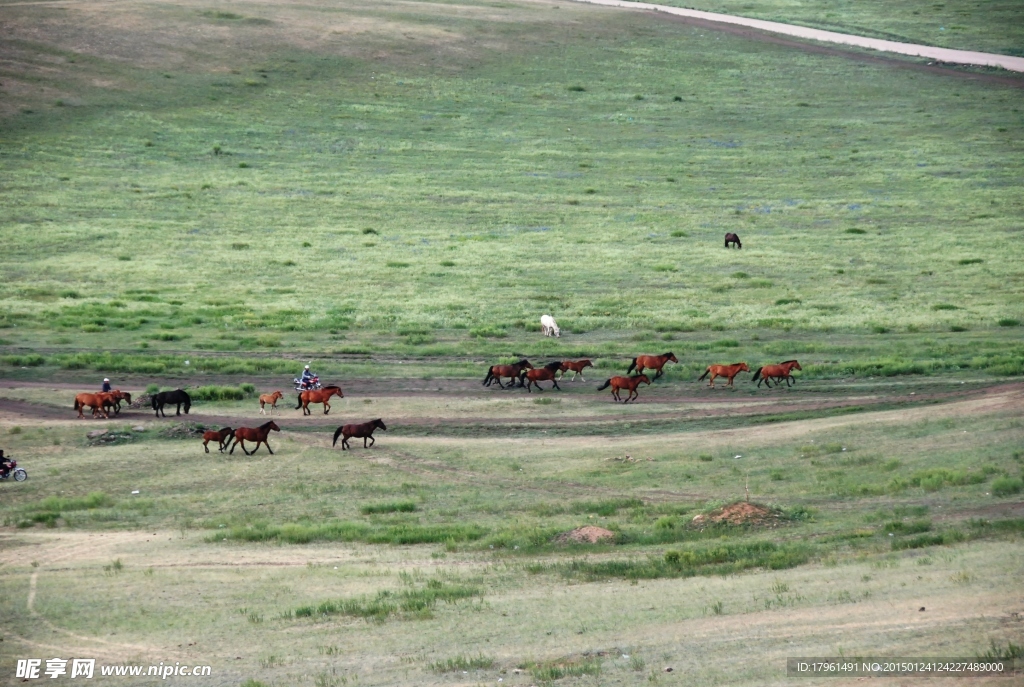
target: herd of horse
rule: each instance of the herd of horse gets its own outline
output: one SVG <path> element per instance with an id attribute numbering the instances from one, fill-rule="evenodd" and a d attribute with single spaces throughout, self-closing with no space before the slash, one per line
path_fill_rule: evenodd
<path id="1" fill-rule="evenodd" d="M 583 381 L 582 372 L 587 367 L 594 367 L 590 359 L 554 361 L 536 369 L 525 357 L 514 363 L 490 366 L 483 382 L 484 387 L 496 383 L 504 390 L 523 386 L 530 393 L 535 385 L 538 390 L 544 390 L 538 382 L 551 380 L 553 389 L 560 389 L 557 382 L 566 372 L 573 371 L 573 381 L 578 373 Z M 601 391 L 610 387 L 613 401 L 626 403 L 637 398 L 639 384 L 649 385 L 663 375 L 665 365 L 669 362 L 679 362 L 671 351 L 660 355 L 641 355 L 633 358 L 625 373 L 637 372 L 631 376 L 614 376 L 606 380 L 597 390 Z M 803 370 L 796 359 L 773 365 L 767 365 L 757 369 L 751 381 L 757 381 L 759 388 L 763 382 L 770 389 L 772 380 L 778 385 L 785 381 L 789 387 L 793 384 L 792 370 Z M 751 370 L 746 362 L 727 365 L 710 365 L 697 381 L 701 381 L 710 375 L 709 388 L 715 388 L 715 379 L 720 376 L 727 380 L 726 386 L 733 386 L 734 379 L 741 372 Z M 653 379 L 644 374 L 645 370 L 655 371 Z M 619 394 L 624 390 L 629 392 L 624 400 Z M 508 386 L 502 383 L 503 377 L 510 380 Z"/>
<path id="2" fill-rule="evenodd" d="M 573 372 L 572 382 L 578 375 L 584 383 L 583 370 L 594 365 L 590 359 L 554 361 L 536 369 L 525 357 L 515 363 L 490 366 L 483 382 L 486 387 L 496 382 L 503 390 L 521 386 L 531 393 L 534 386 L 541 391 L 540 381 L 551 381 L 553 389 L 561 389 L 557 382 L 568 372 Z M 597 388 L 599 392 L 610 387 L 613 401 L 625 403 L 638 399 L 640 384 L 649 385 L 663 375 L 665 364 L 679 361 L 671 351 L 660 355 L 641 355 L 633 358 L 624 376 L 612 376 Z M 204 451 L 209 454 L 209 442 L 217 441 L 218 451 L 232 454 L 239 445 L 247 456 L 254 454 L 262 443 L 273 456 L 267 439 L 271 431 L 280 431 L 280 427 L 272 420 L 254 428 L 244 427 L 205 431 L 202 436 Z M 119 415 L 122 401 L 131 404 L 131 394 L 116 389 L 106 392 L 77 394 L 73 406 L 82 420 L 84 408 L 91 408 L 93 417 Z M 342 425 L 334 432 L 332 446 L 336 446 L 341 436 L 342 451 L 350 449 L 349 438 L 362 438 L 366 449 L 375 444 L 373 434 L 376 429 L 388 430 L 381 418 L 364 423 Z M 803 370 L 797 360 L 789 360 L 778 364 L 762 366 L 756 370 L 751 380 L 770 387 L 785 382 L 789 387 L 794 383 L 793 370 Z M 309 404 L 323 404 L 325 416 L 332 409 L 329 401 L 334 396 L 345 398 L 340 386 L 328 385 L 321 389 L 300 391 L 295 409 L 301 409 L 304 415 L 311 415 Z M 179 417 L 182 409 L 188 415 L 192 398 L 182 389 L 152 393 L 150 403 L 156 417 L 166 417 L 165 406 L 174 405 Z M 750 372 L 748 363 L 741 362 L 728 365 L 709 365 L 697 382 L 709 377 L 709 388 L 715 388 L 715 378 L 725 378 L 730 388 L 739 372 Z M 266 414 L 268 405 L 271 416 L 284 394 L 280 391 L 259 395 L 260 414 Z M 653 379 L 644 374 L 647 369 L 655 371 Z M 245 442 L 255 444 L 250 452 Z M 508 387 L 501 382 L 508 378 Z M 625 398 L 620 395 L 627 390 Z"/>

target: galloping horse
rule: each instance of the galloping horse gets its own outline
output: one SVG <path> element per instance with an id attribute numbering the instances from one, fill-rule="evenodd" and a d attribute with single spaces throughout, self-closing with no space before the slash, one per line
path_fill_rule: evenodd
<path id="1" fill-rule="evenodd" d="M 276 406 L 276 401 L 284 397 L 283 393 L 280 391 L 276 391 L 271 394 L 264 394 L 259 396 L 260 410 L 261 414 L 265 414 L 265 405 L 269 404 L 271 408 L 271 416 Z"/>
<path id="2" fill-rule="evenodd" d="M 103 414 L 104 418 L 109 419 L 109 414 L 104 406 L 113 404 L 111 397 L 113 392 L 102 392 L 98 393 L 83 393 L 76 395 L 73 408 L 78 411 L 78 419 L 84 419 L 83 410 L 87 406 L 92 408 L 92 416 L 95 418 L 98 412 Z"/>
<path id="3" fill-rule="evenodd" d="M 241 444 L 244 452 L 248 455 L 254 454 L 258 449 L 259 444 L 262 443 L 266 445 L 269 452 L 274 455 L 267 440 L 270 431 L 280 431 L 280 428 L 273 421 L 269 421 L 258 428 L 246 428 L 244 427 L 234 430 L 234 443 L 228 453 L 233 454 L 234 448 Z M 246 440 L 255 442 L 256 445 L 252 452 L 245 449 L 244 442 Z"/>
<path id="4" fill-rule="evenodd" d="M 714 365 L 708 366 L 704 374 L 697 381 L 701 381 L 710 374 L 709 388 L 714 388 L 714 381 L 717 376 L 727 377 L 728 381 L 727 386 L 733 386 L 733 381 L 736 375 L 742 371 L 749 371 L 749 368 L 745 362 L 728 365 Z"/>
<path id="5" fill-rule="evenodd" d="M 111 397 L 103 403 L 105 410 L 109 405 L 114 411 L 115 415 L 119 414 L 121 400 L 126 401 L 129 405 L 132 402 L 130 393 L 126 392 L 122 392 L 118 389 L 115 389 L 110 392 L 105 392 Z"/>
<path id="6" fill-rule="evenodd" d="M 579 374 L 583 382 L 587 381 L 582 377 L 583 370 L 587 367 L 594 367 L 593 363 L 588 359 L 583 359 L 578 361 L 562 361 L 562 368 L 560 378 L 563 376 L 566 371 L 573 371 L 574 373 L 573 378 L 569 381 L 574 381 L 577 374 Z"/>
<path id="7" fill-rule="evenodd" d="M 381 418 L 379 418 L 368 422 L 360 424 L 349 424 L 338 427 L 334 434 L 333 445 L 337 445 L 338 436 L 342 436 L 342 449 L 351 448 L 348 444 L 349 437 L 364 438 L 364 448 L 372 447 L 375 441 L 372 435 L 376 427 L 386 431 L 387 429 Z M 367 438 L 371 442 L 367 447 Z"/>
<path id="8" fill-rule="evenodd" d="M 628 389 L 630 393 L 624 403 L 628 403 L 630 400 L 638 397 L 637 387 L 641 383 L 651 384 L 651 380 L 646 375 L 641 374 L 630 377 L 615 376 L 607 380 L 602 386 L 598 387 L 599 391 L 611 386 L 612 390 L 612 394 L 615 401 L 620 401 L 619 391 L 622 389 Z"/>
<path id="9" fill-rule="evenodd" d="M 344 398 L 341 388 L 336 385 L 328 385 L 319 390 L 308 390 L 300 392 L 298 396 L 298 404 L 295 409 L 302 408 L 304 416 L 312 414 L 308 407 L 310 403 L 324 403 L 324 415 L 328 414 L 331 407 L 329 400 L 335 393 L 340 398 Z"/>
<path id="10" fill-rule="evenodd" d="M 191 402 L 190 396 L 184 390 L 178 389 L 177 390 L 161 392 L 157 393 L 152 396 L 151 403 L 157 417 L 161 416 L 166 417 L 164 410 L 164 405 L 176 404 L 176 415 L 180 416 L 182 406 L 184 406 L 185 415 L 189 413 Z"/>
<path id="11" fill-rule="evenodd" d="M 730 232 L 725 234 L 725 248 L 729 248 L 731 243 L 735 244 L 737 249 L 741 249 L 742 245 L 739 238 L 737 234 Z"/>
<path id="12" fill-rule="evenodd" d="M 802 368 L 796 360 L 790 360 L 776 365 L 763 366 L 756 371 L 751 381 L 758 381 L 758 388 L 763 381 L 770 388 L 770 380 L 775 379 L 778 386 L 785 379 L 787 382 L 787 386 L 791 386 L 793 378 L 791 372 L 793 369 L 802 370 Z"/>
<path id="13" fill-rule="evenodd" d="M 516 363 L 509 365 L 495 365 L 490 367 L 488 372 L 483 381 L 483 386 L 490 386 L 491 383 L 496 381 L 502 389 L 506 388 L 501 382 L 501 377 L 509 377 L 512 381 L 511 386 L 515 386 L 515 380 L 519 377 L 520 373 L 524 368 L 529 369 L 534 369 L 532 365 L 527 359 L 523 358 Z"/>
<path id="14" fill-rule="evenodd" d="M 231 427 L 226 427 L 219 430 L 208 430 L 203 433 L 203 445 L 206 453 L 210 453 L 207 444 L 211 441 L 217 441 L 219 446 L 219 451 L 222 452 L 231 441 L 233 435 L 233 431 Z"/>
<path id="15" fill-rule="evenodd" d="M 678 360 L 671 351 L 659 356 L 649 355 L 642 355 L 634 358 L 631 364 L 627 370 L 627 374 L 636 369 L 637 374 L 643 374 L 645 368 L 653 369 L 657 372 L 653 379 L 659 378 L 663 373 L 663 366 L 670 361 L 678 363 Z"/>
<path id="16" fill-rule="evenodd" d="M 538 381 L 553 381 L 553 388 L 559 389 L 555 375 L 559 371 L 565 372 L 565 368 L 560 360 L 546 364 L 544 367 L 521 371 L 519 379 L 521 387 L 525 384 L 528 391 L 532 393 L 531 386 L 537 386 L 538 390 L 542 390 Z"/>

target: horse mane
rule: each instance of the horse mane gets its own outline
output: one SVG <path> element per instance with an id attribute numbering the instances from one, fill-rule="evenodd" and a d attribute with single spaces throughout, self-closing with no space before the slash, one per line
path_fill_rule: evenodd
<path id="1" fill-rule="evenodd" d="M 522 358 L 515 364 L 517 365 L 521 365 L 529 362 L 526 358 Z"/>
<path id="2" fill-rule="evenodd" d="M 333 389 L 339 389 L 340 391 L 341 387 L 338 385 L 328 385 L 322 387 L 322 390 Z"/>
<path id="3" fill-rule="evenodd" d="M 783 361 L 782 363 L 779 364 L 795 363 L 798 362 L 797 360 L 794 359 L 792 360 Z"/>
<path id="4" fill-rule="evenodd" d="M 274 420 L 270 420 L 260 426 L 260 429 L 263 429 L 269 427 L 269 425 L 274 424 Z"/>
<path id="5" fill-rule="evenodd" d="M 662 355 L 661 357 L 670 357 L 674 355 L 671 351 L 670 351 Z"/>
<path id="6" fill-rule="evenodd" d="M 549 363 L 544 366 L 545 368 L 552 371 L 556 370 L 562 366 L 562 361 L 555 361 Z"/>

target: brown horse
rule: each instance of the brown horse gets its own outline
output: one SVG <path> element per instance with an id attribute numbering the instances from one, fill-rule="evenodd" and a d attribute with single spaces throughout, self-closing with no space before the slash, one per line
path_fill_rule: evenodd
<path id="1" fill-rule="evenodd" d="M 130 393 L 120 391 L 119 389 L 115 389 L 110 392 L 104 392 L 109 394 L 110 398 L 104 401 L 103 404 L 105 411 L 108 407 L 113 409 L 115 415 L 119 414 L 121 401 L 126 401 L 129 405 L 132 402 Z"/>
<path id="2" fill-rule="evenodd" d="M 651 355 L 642 355 L 634 358 L 630 366 L 627 370 L 627 374 L 636 369 L 637 374 L 643 374 L 645 368 L 653 369 L 657 372 L 653 379 L 659 378 L 663 373 L 663 367 L 668 361 L 678 363 L 678 360 L 671 351 L 659 356 Z"/>
<path id="3" fill-rule="evenodd" d="M 219 446 L 219 451 L 222 452 L 230 444 L 234 429 L 226 427 L 219 430 L 208 430 L 203 433 L 203 445 L 206 453 L 210 452 L 207 445 L 210 441 L 217 441 Z"/>
<path id="4" fill-rule="evenodd" d="M 509 365 L 497 365 L 491 366 L 483 382 L 483 386 L 490 386 L 492 382 L 497 382 L 502 389 L 506 388 L 501 382 L 501 377 L 507 377 L 511 378 L 510 388 L 515 385 L 515 380 L 519 378 L 520 374 L 523 369 L 534 369 L 532 365 L 527 359 L 523 358 L 516 363 Z"/>
<path id="5" fill-rule="evenodd" d="M 623 389 L 628 389 L 630 393 L 624 403 L 628 403 L 631 399 L 635 400 L 638 396 L 637 388 L 640 383 L 651 384 L 651 380 L 646 375 L 640 374 L 630 377 L 615 376 L 607 380 L 602 386 L 598 387 L 599 391 L 611 386 L 614 400 L 618 401 L 622 400 L 619 395 L 619 391 Z"/>
<path id="6" fill-rule="evenodd" d="M 742 371 L 749 371 L 749 368 L 745 362 L 728 365 L 712 365 L 707 367 L 706 372 L 697 381 L 701 381 L 710 374 L 709 388 L 714 388 L 714 379 L 719 376 L 726 377 L 728 380 L 727 386 L 733 386 L 733 381 L 736 375 Z"/>
<path id="7" fill-rule="evenodd" d="M 778 386 L 783 380 L 787 380 L 787 386 L 791 386 L 793 378 L 791 372 L 793 369 L 802 370 L 802 368 L 796 360 L 791 360 L 775 365 L 763 366 L 756 371 L 751 381 L 758 381 L 758 388 L 763 381 L 769 388 L 771 387 L 770 380 L 774 379 Z"/>
<path id="8" fill-rule="evenodd" d="M 295 409 L 302 407 L 304 416 L 312 414 L 308 407 L 310 403 L 324 403 L 324 415 L 328 414 L 331 407 L 329 401 L 332 396 L 336 394 L 339 398 L 345 398 L 340 386 L 334 385 L 326 386 L 319 390 L 308 390 L 300 392 L 298 396 L 298 404 Z"/>
<path id="9" fill-rule="evenodd" d="M 228 453 L 233 454 L 234 448 L 241 444 L 244 452 L 248 455 L 254 454 L 258 449 L 259 444 L 262 443 L 266 445 L 269 452 L 274 455 L 267 440 L 270 431 L 280 431 L 280 428 L 273 421 L 269 421 L 258 428 L 248 428 L 244 427 L 234 430 L 234 443 Z M 245 440 L 257 443 L 252 452 L 248 451 L 243 444 Z"/>
<path id="10" fill-rule="evenodd" d="M 537 386 L 538 390 L 542 390 L 538 381 L 552 381 L 554 388 L 560 389 L 557 383 L 555 374 L 560 371 L 564 372 L 566 369 L 561 361 L 558 361 L 549 363 L 543 367 L 527 370 L 523 370 L 520 375 L 520 386 L 526 386 L 527 390 L 532 393 L 531 386 Z"/>
<path id="11" fill-rule="evenodd" d="M 562 361 L 562 368 L 560 378 L 563 377 L 566 371 L 573 371 L 574 373 L 573 378 L 569 381 L 574 381 L 577 374 L 579 374 L 583 382 L 587 381 L 583 377 L 583 370 L 587 367 L 594 367 L 593 363 L 588 359 L 582 359 L 578 361 Z"/>
<path id="12" fill-rule="evenodd" d="M 92 408 L 92 416 L 95 418 L 98 412 L 103 414 L 104 418 L 109 419 L 109 414 L 104 406 L 107 405 L 112 405 L 112 392 L 102 392 L 98 393 L 83 393 L 76 395 L 73 408 L 78 411 L 78 419 L 84 419 L 83 410 L 87 406 Z"/>
<path id="13" fill-rule="evenodd" d="M 334 434 L 333 445 L 337 445 L 338 436 L 342 436 L 342 450 L 351 449 L 348 443 L 349 437 L 364 438 L 364 448 L 372 447 L 375 441 L 372 435 L 375 429 L 379 428 L 386 431 L 387 429 L 381 418 L 379 418 L 368 422 L 360 424 L 348 424 L 337 428 Z M 369 439 L 370 443 L 367 447 L 367 439 Z"/>
<path id="14" fill-rule="evenodd" d="M 271 408 L 271 416 L 276 406 L 276 401 L 284 397 L 283 393 L 280 391 L 276 391 L 271 394 L 264 394 L 259 396 L 260 410 L 261 414 L 265 414 L 265 405 L 269 404 Z"/>
<path id="15" fill-rule="evenodd" d="M 729 248 L 731 243 L 735 245 L 737 249 L 741 249 L 742 245 L 740 239 L 737 234 L 730 232 L 725 234 L 725 248 Z"/>

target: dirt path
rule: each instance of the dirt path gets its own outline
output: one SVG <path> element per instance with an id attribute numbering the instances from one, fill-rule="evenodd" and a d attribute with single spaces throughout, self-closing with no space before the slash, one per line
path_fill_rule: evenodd
<path id="1" fill-rule="evenodd" d="M 757 396 L 730 392 L 689 392 L 667 388 L 645 397 L 639 407 L 648 406 L 642 412 L 622 413 L 620 405 L 596 400 L 580 415 L 552 414 L 539 408 L 535 415 L 496 417 L 492 415 L 453 414 L 449 416 L 403 416 L 396 419 L 395 426 L 409 429 L 413 434 L 436 433 L 440 435 L 474 428 L 505 433 L 521 430 L 554 430 L 605 426 L 611 424 L 631 426 L 705 420 L 744 419 L 800 413 L 822 413 L 850 408 L 850 416 L 896 408 L 893 413 L 914 412 L 943 414 L 941 407 L 974 400 L 1024 397 L 1024 383 L 1012 382 L 980 388 L 909 392 L 902 389 L 893 393 L 843 388 L 829 394 L 789 390 L 769 391 Z M 190 415 L 173 416 L 173 406 L 166 418 L 155 419 L 149 408 L 124 409 L 115 419 L 122 422 L 168 424 L 183 422 L 232 426 L 259 424 L 271 418 L 259 414 L 254 400 L 251 415 L 204 412 L 202 406 L 193 406 Z M 77 420 L 75 411 L 70 407 L 0 397 L 0 421 L 65 421 L 78 423 L 88 431 L 104 427 L 106 420 Z M 399 382 L 386 393 L 373 395 L 413 399 L 436 398 L 440 404 L 454 396 L 460 398 L 516 398 L 524 395 L 518 392 L 482 391 L 475 383 L 452 380 L 445 382 L 453 387 L 444 393 L 409 387 L 423 382 L 415 380 L 392 380 Z M 352 409 L 347 414 L 339 407 L 326 417 L 318 408 L 311 416 L 304 417 L 287 405 L 272 418 L 287 423 L 286 429 L 333 428 L 351 417 Z M 0 382 L 0 387 L 40 387 L 59 388 L 63 385 Z M 379 385 L 382 380 L 366 380 L 366 386 Z M 365 415 L 376 411 L 366 408 L 358 411 Z M 668 405 L 683 405 L 688 407 L 667 409 Z"/>
<path id="2" fill-rule="evenodd" d="M 989 53 L 951 49 L 871 38 L 782 23 L 648 3 L 619 0 L 574 0 L 574 1 L 603 6 L 654 11 L 720 25 L 736 25 L 756 29 L 763 32 L 786 35 L 809 40 L 847 45 L 879 51 L 932 59 L 943 63 L 995 67 L 1017 72 L 1024 72 L 1024 58 Z"/>

